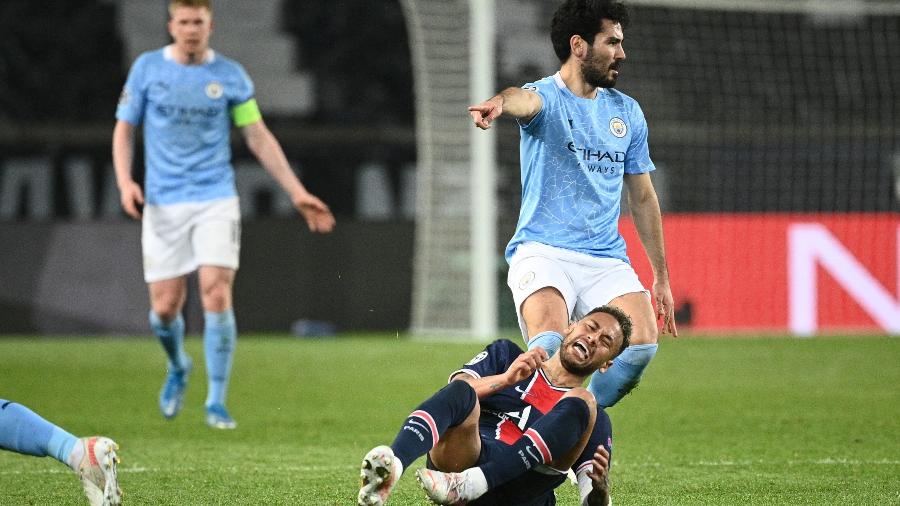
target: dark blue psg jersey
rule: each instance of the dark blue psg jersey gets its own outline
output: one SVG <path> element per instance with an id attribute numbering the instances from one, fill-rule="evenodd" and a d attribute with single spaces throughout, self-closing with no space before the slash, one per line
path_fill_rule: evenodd
<path id="1" fill-rule="evenodd" d="M 554 386 L 542 370 L 538 369 L 530 377 L 479 400 L 481 409 L 480 420 L 480 431 L 482 439 L 502 441 L 507 444 L 511 444 L 518 440 L 534 423 L 551 410 L 563 395 L 572 388 Z M 450 375 L 466 374 L 478 378 L 500 374 L 506 371 L 523 350 L 511 341 L 503 339 L 493 342 L 458 370 Z M 599 444 L 603 444 L 611 454 L 611 424 L 608 416 L 602 409 L 598 409 L 598 414 L 591 437 L 585 450 L 572 467 L 576 471 L 583 465 L 589 465 L 594 451 Z"/>

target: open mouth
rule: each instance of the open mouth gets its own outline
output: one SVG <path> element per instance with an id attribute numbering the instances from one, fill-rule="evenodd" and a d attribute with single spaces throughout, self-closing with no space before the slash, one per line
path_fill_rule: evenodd
<path id="1" fill-rule="evenodd" d="M 577 341 L 571 346 L 576 355 L 583 360 L 587 360 L 589 353 L 587 346 L 581 341 Z"/>

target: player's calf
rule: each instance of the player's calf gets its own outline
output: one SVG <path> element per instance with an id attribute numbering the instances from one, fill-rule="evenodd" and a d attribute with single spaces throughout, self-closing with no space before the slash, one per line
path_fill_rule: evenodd
<path id="1" fill-rule="evenodd" d="M 613 361 L 613 365 L 604 373 L 595 372 L 592 376 L 588 388 L 594 395 L 599 405 L 603 407 L 610 407 L 620 400 L 637 386 L 645 369 L 657 351 L 658 344 L 635 344 L 629 346 Z"/>

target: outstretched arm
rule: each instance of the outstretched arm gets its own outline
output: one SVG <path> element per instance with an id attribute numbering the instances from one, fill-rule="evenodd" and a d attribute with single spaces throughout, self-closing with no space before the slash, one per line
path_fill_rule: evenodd
<path id="1" fill-rule="evenodd" d="M 114 128 L 112 144 L 112 154 L 117 186 L 119 190 L 121 206 L 128 216 L 134 219 L 141 219 L 141 212 L 138 206 L 144 204 L 144 197 L 140 186 L 134 181 L 131 173 L 133 160 L 134 146 L 134 126 L 126 121 L 118 120 Z"/>
<path id="2" fill-rule="evenodd" d="M 493 97 L 479 104 L 471 106 L 468 109 L 476 127 L 486 130 L 491 127 L 493 120 L 502 115 L 511 116 L 521 121 L 528 122 L 542 109 L 542 101 L 539 94 L 532 91 L 514 87 L 510 87 Z"/>
<path id="3" fill-rule="evenodd" d="M 285 191 L 289 196 L 294 206 L 306 221 L 309 228 L 312 232 L 329 233 L 335 225 L 335 219 L 328 206 L 314 195 L 310 194 L 292 171 L 280 144 L 261 119 L 242 128 L 242 133 L 250 150 L 265 169 Z"/>
<path id="4" fill-rule="evenodd" d="M 505 372 L 500 374 L 476 378 L 464 373 L 459 373 L 451 379 L 465 381 L 471 385 L 475 391 L 478 398 L 481 399 L 503 389 L 513 385 L 532 375 L 549 357 L 545 350 L 540 346 L 519 355 Z"/>
<path id="5" fill-rule="evenodd" d="M 658 199 L 648 172 L 642 174 L 625 174 L 625 181 L 628 192 L 628 200 L 633 220 L 639 236 L 652 268 L 654 279 L 652 290 L 657 305 L 657 318 L 663 320 L 661 333 L 670 333 L 677 338 L 677 331 L 674 319 L 674 303 L 670 285 L 666 261 L 661 215 Z"/>

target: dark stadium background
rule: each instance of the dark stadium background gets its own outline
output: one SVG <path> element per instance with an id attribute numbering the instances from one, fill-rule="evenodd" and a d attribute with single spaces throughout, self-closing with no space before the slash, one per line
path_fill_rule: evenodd
<path id="1" fill-rule="evenodd" d="M 797 13 L 723 13 L 686 41 L 677 31 L 659 31 L 651 21 L 689 23 L 694 11 L 636 6 L 627 46 L 629 57 L 620 87 L 640 99 L 651 126 L 651 149 L 665 179 L 658 182 L 665 213 L 897 213 L 892 170 L 900 103 L 900 65 L 881 70 L 888 84 L 862 78 L 881 61 L 900 61 L 900 45 L 879 40 L 874 34 L 900 30 L 900 17 L 870 18 L 840 29 L 881 58 L 869 60 L 829 42 L 833 26 L 806 22 Z M 416 153 L 412 72 L 405 24 L 399 3 L 391 0 L 283 1 L 279 5 L 277 33 L 293 42 L 294 51 L 289 70 L 307 76 L 312 91 L 298 109 L 261 106 L 265 118 L 309 188 L 332 207 L 340 223 L 332 236 L 314 237 L 279 199 L 280 192 L 258 169 L 244 167 L 253 160 L 236 134 L 233 145 L 245 209 L 241 273 L 236 284 L 236 306 L 243 331 L 286 331 L 296 319 L 329 321 L 346 330 L 404 330 L 410 326 Z M 87 0 L 36 2 L 8 0 L 0 3 L 0 197 L 0 285 L 0 333 L 144 333 L 147 302 L 140 271 L 139 225 L 124 218 L 111 184 L 110 142 L 116 101 L 132 58 L 127 48 L 122 2 Z M 513 226 L 519 198 L 516 127 L 510 121 L 499 126 L 499 252 Z M 519 84 L 542 75 L 542 60 L 501 45 L 497 60 L 516 60 L 516 65 L 499 65 L 498 87 Z M 783 29 L 793 34 L 789 44 L 764 35 L 756 38 L 749 58 L 734 60 L 733 49 L 719 45 L 738 29 L 770 33 Z M 827 61 L 861 77 L 855 82 L 842 82 L 816 68 L 784 64 L 792 60 Z M 155 1 L 149 11 L 157 16 L 151 49 L 167 43 L 165 1 Z M 34 185 L 11 186 L 15 170 L 49 177 L 46 196 Z M 213 34 L 213 48 L 255 43 L 224 27 Z M 498 268 L 502 325 L 514 325 L 503 282 L 504 269 Z M 194 295 L 187 313 L 189 327 L 199 329 L 200 311 Z M 690 301 L 681 301 L 681 322 L 690 325 Z M 820 126 L 802 131 L 789 128 L 792 121 Z M 267 82 L 248 65 L 258 88 Z M 534 37 L 545 37 L 545 26 L 533 26 Z M 845 125 L 859 125 L 858 135 L 847 135 Z M 546 18 L 553 4 L 545 1 L 540 8 Z M 136 153 L 136 174 L 141 174 L 141 152 Z M 684 44 L 707 48 L 702 56 Z M 712 57 L 719 72 L 706 72 Z"/>

